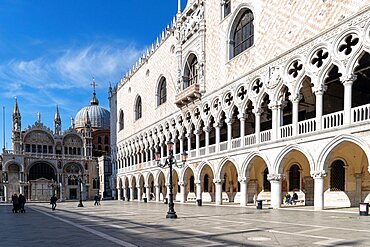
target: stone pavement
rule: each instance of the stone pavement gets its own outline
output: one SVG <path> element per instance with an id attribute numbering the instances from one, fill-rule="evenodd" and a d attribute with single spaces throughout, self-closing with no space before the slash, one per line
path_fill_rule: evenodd
<path id="1" fill-rule="evenodd" d="M 51 211 L 49 204 L 35 203 L 26 205 L 27 214 L 12 214 L 10 205 L 0 205 L 0 246 L 36 247 L 51 246 L 154 246 L 370 246 L 370 217 L 361 217 L 355 212 L 340 213 L 328 211 L 320 212 L 292 209 L 271 210 L 267 209 L 257 210 L 251 207 L 245 208 L 226 206 L 217 207 L 213 206 L 199 206 L 176 203 L 175 209 L 179 218 L 174 220 L 166 219 L 167 205 L 160 203 L 147 203 L 112 201 L 102 201 L 102 205 L 94 207 L 92 202 L 84 202 L 85 208 L 77 208 L 78 202 L 59 203 L 56 211 Z"/>

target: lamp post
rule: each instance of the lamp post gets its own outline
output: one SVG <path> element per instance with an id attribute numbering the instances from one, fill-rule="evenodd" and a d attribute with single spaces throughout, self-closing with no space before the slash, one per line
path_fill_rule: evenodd
<path id="1" fill-rule="evenodd" d="M 81 170 L 78 175 L 78 180 L 80 187 L 79 198 L 79 202 L 78 207 L 84 207 L 83 203 L 82 202 L 82 192 L 83 186 L 82 179 L 82 175 Z"/>
<path id="2" fill-rule="evenodd" d="M 169 153 L 168 157 L 162 165 L 160 162 L 160 158 L 161 160 L 160 153 L 156 151 L 155 157 L 156 163 L 157 161 L 157 166 L 163 168 L 169 167 L 170 171 L 169 192 L 169 209 L 167 213 L 166 218 L 168 218 L 172 219 L 177 218 L 177 215 L 174 209 L 173 192 L 173 177 L 172 175 L 173 165 L 180 168 L 185 164 L 187 157 L 187 153 L 185 152 L 184 151 L 181 157 L 182 161 L 182 164 L 180 165 L 177 164 L 175 158 L 174 160 L 173 151 L 174 143 L 170 141 L 167 144 Z"/>

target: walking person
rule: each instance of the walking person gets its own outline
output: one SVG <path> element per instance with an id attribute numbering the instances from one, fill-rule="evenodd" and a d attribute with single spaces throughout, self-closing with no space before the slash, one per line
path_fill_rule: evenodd
<path id="1" fill-rule="evenodd" d="M 102 195 L 98 194 L 98 204 L 100 207 L 101 196 Z"/>
<path id="2" fill-rule="evenodd" d="M 98 201 L 99 199 L 97 194 L 95 194 L 94 199 L 94 206 L 95 206 L 99 205 Z"/>
<path id="3" fill-rule="evenodd" d="M 24 208 L 26 201 L 26 199 L 24 195 L 20 194 L 18 198 L 19 205 L 20 211 L 20 213 L 25 213 L 25 209 Z"/>
<path id="4" fill-rule="evenodd" d="M 18 213 L 19 201 L 19 200 L 18 196 L 15 192 L 12 197 L 13 208 L 12 211 L 14 213 Z"/>
<path id="5" fill-rule="evenodd" d="M 57 204 L 57 200 L 58 200 L 56 196 L 54 195 L 53 195 L 50 200 L 50 204 L 52 205 L 52 210 L 54 211 L 56 208 Z"/>

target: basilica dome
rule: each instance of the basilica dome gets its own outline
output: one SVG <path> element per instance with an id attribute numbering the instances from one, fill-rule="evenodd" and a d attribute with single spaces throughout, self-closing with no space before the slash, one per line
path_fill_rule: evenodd
<path id="1" fill-rule="evenodd" d="M 106 129 L 110 129 L 110 113 L 108 110 L 101 106 L 99 106 L 99 102 L 96 96 L 95 92 L 94 91 L 94 95 L 91 101 L 90 100 L 90 105 L 86 106 L 79 111 L 76 115 L 74 122 L 75 126 L 75 128 L 84 128 L 87 120 L 87 114 L 92 125 L 90 126 L 93 128 Z"/>

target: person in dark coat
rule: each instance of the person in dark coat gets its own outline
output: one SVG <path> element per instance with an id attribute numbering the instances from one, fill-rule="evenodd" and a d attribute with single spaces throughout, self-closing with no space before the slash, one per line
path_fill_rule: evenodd
<path id="1" fill-rule="evenodd" d="M 18 197 L 16 193 L 14 193 L 14 195 L 12 197 L 13 208 L 12 211 L 14 213 L 18 213 L 19 202 Z"/>
<path id="2" fill-rule="evenodd" d="M 57 198 L 55 195 L 53 195 L 50 200 L 50 204 L 52 205 L 52 210 L 54 211 L 56 208 L 57 204 L 56 204 L 58 199 Z"/>
<path id="3" fill-rule="evenodd" d="M 19 205 L 20 211 L 21 213 L 25 213 L 25 209 L 24 208 L 26 201 L 25 195 L 24 197 L 21 193 L 18 198 Z"/>
<path id="4" fill-rule="evenodd" d="M 98 203 L 99 199 L 99 198 L 97 194 L 95 194 L 94 199 L 94 206 L 95 206 L 99 205 L 99 201 Z"/>

